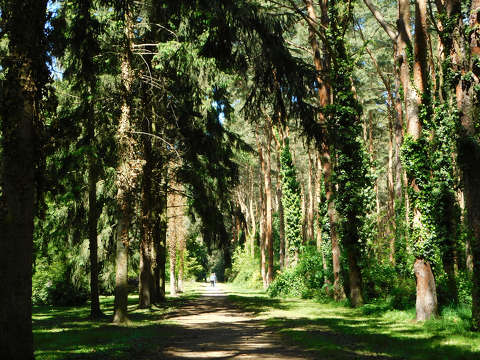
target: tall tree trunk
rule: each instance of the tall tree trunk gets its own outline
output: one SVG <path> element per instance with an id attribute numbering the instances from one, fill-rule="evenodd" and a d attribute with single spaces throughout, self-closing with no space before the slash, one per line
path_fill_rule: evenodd
<path id="1" fill-rule="evenodd" d="M 475 88 L 480 84 L 480 72 L 478 66 L 475 64 L 480 53 L 480 0 L 473 0 L 471 4 L 470 15 L 470 27 L 472 31 L 469 38 L 470 44 L 469 65 L 469 69 L 473 79 L 468 83 L 462 85 L 463 91 L 461 107 L 461 125 L 459 145 L 459 163 L 462 169 L 464 189 L 465 205 L 468 223 L 471 233 L 470 242 L 471 246 L 473 274 L 472 277 L 472 323 L 474 329 L 480 330 L 480 169 L 478 165 L 480 162 L 480 145 L 478 139 L 478 132 L 475 125 L 478 115 L 479 106 L 478 101 L 475 97 Z"/>
<path id="2" fill-rule="evenodd" d="M 407 127 L 407 132 L 415 142 L 420 139 L 422 131 L 422 125 L 419 118 L 418 108 L 422 103 L 422 95 L 427 89 L 427 71 L 428 67 L 427 56 L 427 37 L 426 0 L 417 0 L 415 4 L 415 35 L 414 58 L 413 72 L 414 88 L 411 92 L 415 98 L 415 111 L 409 112 Z M 428 261 L 421 255 L 417 255 L 414 266 L 417 288 L 416 313 L 416 317 L 418 321 L 424 321 L 429 319 L 437 314 L 437 301 L 435 281 L 431 267 Z M 422 222 L 422 215 L 416 201 L 413 205 L 413 225 L 414 229 L 420 229 L 425 226 Z M 409 187 L 416 193 L 420 192 L 416 177 L 409 176 Z M 421 242 L 423 239 L 413 239 L 417 242 Z M 408 100 L 413 101 L 413 98 Z"/>
<path id="3" fill-rule="evenodd" d="M 318 225 L 317 229 L 316 238 L 317 250 L 321 253 L 322 261 L 322 266 L 324 273 L 324 281 L 327 286 L 326 291 L 327 295 L 331 296 L 331 282 L 327 275 L 328 273 L 328 267 L 323 246 L 322 227 L 323 219 L 320 219 L 320 211 L 318 211 L 318 217 L 317 221 Z M 318 200 L 317 201 L 317 208 L 320 209 L 320 205 L 326 200 L 322 196 L 321 186 L 322 172 L 322 166 L 319 154 L 317 152 L 316 160 L 317 158 L 317 171 L 316 192 Z"/>
<path id="4" fill-rule="evenodd" d="M 280 255 L 279 253 L 280 261 L 280 269 L 282 270 L 286 267 L 285 256 L 286 249 L 285 242 L 285 223 L 283 201 L 282 183 L 281 166 L 280 157 L 281 147 L 280 142 L 277 142 L 276 147 L 276 154 L 277 176 L 277 184 L 276 188 L 278 200 L 278 209 L 279 225 Z"/>
<path id="5" fill-rule="evenodd" d="M 174 171 L 171 167 L 169 179 L 170 178 L 171 191 L 168 195 L 168 208 L 167 212 L 168 216 L 168 247 L 170 263 L 170 281 L 171 295 L 176 295 L 177 291 L 183 291 L 179 286 L 183 286 L 183 279 L 178 278 L 175 276 L 177 261 L 177 254 L 180 254 L 180 267 L 183 266 L 181 257 L 185 247 L 185 225 L 184 221 L 185 203 L 185 198 L 183 194 L 184 190 L 182 186 L 174 180 Z M 179 276 L 183 275 L 179 269 Z"/>
<path id="6" fill-rule="evenodd" d="M 118 232 L 116 244 L 116 277 L 114 311 L 113 323 L 120 323 L 127 322 L 128 286 L 128 263 L 129 229 L 132 209 L 131 205 L 133 202 L 133 193 L 138 175 L 141 170 L 141 162 L 135 159 L 135 141 L 131 135 L 131 87 L 133 82 L 134 76 L 131 63 L 133 42 L 133 20 L 130 11 L 125 11 L 124 30 L 126 43 L 121 63 L 122 97 L 121 113 L 116 136 L 118 149 L 119 163 L 116 180 L 117 190 L 117 202 L 119 214 Z"/>
<path id="7" fill-rule="evenodd" d="M 394 155 L 395 190 L 396 198 L 400 199 L 402 195 L 402 185 L 403 173 L 400 159 L 401 147 L 403 143 L 403 111 L 400 93 L 400 83 L 404 92 L 409 90 L 408 82 L 409 76 L 408 59 L 406 49 L 411 42 L 410 29 L 410 12 L 408 0 L 399 0 L 398 5 L 398 17 L 397 24 L 398 30 L 393 29 L 382 15 L 369 0 L 363 0 L 377 21 L 384 30 L 391 40 L 393 44 L 394 68 L 395 98 L 393 99 L 393 94 L 389 94 L 392 104 L 395 108 L 395 120 L 394 124 L 395 132 L 395 157 Z"/>
<path id="8" fill-rule="evenodd" d="M 46 0 L 10 0 L 2 3 L 2 20 L 8 39 L 9 56 L 0 59 L 6 77 L 0 95 L 0 112 L 2 136 L 2 195 L 0 199 L 0 282 L 3 290 L 0 299 L 0 359 L 33 359 L 32 317 L 31 319 L 33 227 L 35 178 L 34 180 L 36 135 L 34 126 L 40 122 L 38 110 L 43 84 L 42 77 L 46 71 L 44 62 L 45 50 L 41 47 L 44 42 L 44 29 L 46 18 Z"/>
<path id="9" fill-rule="evenodd" d="M 168 181 L 164 181 L 164 186 L 158 191 L 158 195 L 156 208 L 154 229 L 153 233 L 156 252 L 154 273 L 155 295 L 155 302 L 161 302 L 165 300 L 166 288 L 165 290 L 166 276 L 166 267 L 167 245 L 167 195 Z"/>
<path id="10" fill-rule="evenodd" d="M 394 171 L 394 130 L 394 122 L 395 114 L 391 113 L 395 110 L 390 107 L 390 115 L 388 116 L 389 134 L 388 159 L 387 176 L 387 183 L 388 199 L 387 208 L 388 234 L 390 251 L 389 258 L 391 265 L 396 266 L 396 248 L 395 244 L 396 238 L 396 230 L 395 207 L 395 194 Z"/>
<path id="11" fill-rule="evenodd" d="M 184 256 L 185 250 L 183 247 L 179 249 L 179 260 L 178 279 L 178 291 L 182 293 L 184 292 Z"/>
<path id="12" fill-rule="evenodd" d="M 268 284 L 267 280 L 266 263 L 266 256 L 265 252 L 267 227 L 267 219 L 266 221 L 267 213 L 266 194 L 266 190 L 264 184 L 265 180 L 264 181 L 260 181 L 260 254 L 261 258 L 260 267 L 263 284 L 263 288 L 267 288 Z M 266 178 L 266 169 L 265 162 L 263 154 L 263 150 L 257 135 L 257 145 L 259 156 L 261 173 L 265 179 Z"/>
<path id="13" fill-rule="evenodd" d="M 322 171 L 325 189 L 330 227 L 330 234 L 332 250 L 333 269 L 334 279 L 334 299 L 340 300 L 346 297 L 341 278 L 341 264 L 340 257 L 341 255 L 337 229 L 338 225 L 338 219 L 335 207 L 334 198 L 334 187 L 332 181 L 332 161 L 330 153 L 329 137 L 327 129 L 327 122 L 324 114 L 321 110 L 318 115 L 318 121 L 322 128 L 322 141 L 319 146 L 319 151 L 322 167 Z M 323 108 L 330 104 L 330 87 L 327 81 L 320 76 L 329 66 L 330 60 L 326 51 L 324 51 L 325 58 L 323 62 L 320 55 L 320 50 L 314 29 L 317 25 L 316 16 L 312 0 L 304 0 L 307 7 L 309 18 L 309 39 L 314 55 L 314 64 L 317 71 L 318 97 L 320 107 Z M 320 23 L 327 28 L 329 21 L 328 17 L 327 0 L 321 0 L 320 3 L 322 14 Z M 322 63 L 325 63 L 325 70 Z"/>
<path id="14" fill-rule="evenodd" d="M 83 103 L 83 116 L 86 121 L 86 137 L 90 150 L 88 154 L 88 226 L 89 253 L 90 265 L 90 318 L 95 319 L 102 317 L 103 315 L 100 309 L 99 297 L 98 266 L 98 252 L 97 229 L 98 217 L 102 210 L 98 208 L 96 189 L 98 178 L 98 166 L 95 154 L 96 149 L 95 132 L 96 121 L 95 118 L 94 99 L 96 94 L 97 80 L 97 70 L 93 61 L 93 57 L 98 54 L 93 35 L 90 28 L 95 24 L 90 13 L 92 6 L 91 1 L 87 0 L 78 3 L 78 8 L 79 16 L 74 20 L 79 22 L 75 28 L 77 32 L 75 35 L 83 41 L 82 45 L 78 51 L 81 64 L 79 73 L 77 75 L 79 80 L 83 85 L 81 96 Z"/>
<path id="15" fill-rule="evenodd" d="M 265 163 L 265 167 L 264 178 L 265 182 L 266 208 L 266 228 L 265 235 L 266 245 L 268 252 L 267 283 L 267 288 L 273 281 L 273 262 L 274 258 L 273 247 L 273 218 L 272 211 L 273 207 L 272 200 L 271 169 L 271 143 L 272 133 L 271 124 L 266 122 L 265 127 L 266 136 L 265 153 L 266 160 Z"/>
<path id="16" fill-rule="evenodd" d="M 172 296 L 176 296 L 177 292 L 176 281 L 175 271 L 176 265 L 176 241 L 171 239 L 170 238 L 168 242 L 169 244 L 168 248 L 169 254 L 169 268 L 170 290 L 170 295 Z"/>
<path id="17" fill-rule="evenodd" d="M 380 204 L 379 195 L 378 178 L 376 175 L 376 157 L 374 148 L 373 143 L 373 112 L 369 110 L 368 115 L 368 147 L 372 163 L 372 171 L 375 175 L 375 179 L 374 188 L 376 203 L 376 210 L 377 224 L 380 229 Z"/>
<path id="18" fill-rule="evenodd" d="M 98 176 L 97 175 L 97 165 L 93 154 L 89 154 L 88 177 L 88 197 L 89 201 L 88 216 L 88 229 L 89 247 L 90 269 L 90 298 L 91 302 L 90 307 L 90 318 L 95 319 L 102 317 L 103 313 L 101 312 L 99 300 L 98 263 L 98 259 L 97 222 L 100 211 L 97 204 L 96 185 Z M 94 147 L 94 121 L 91 117 L 87 124 L 87 129 L 89 141 L 92 148 Z M 93 117 L 93 107 L 92 105 L 91 110 L 92 117 Z"/>
<path id="19" fill-rule="evenodd" d="M 310 242 L 314 240 L 314 223 L 315 201 L 315 183 L 313 173 L 314 175 L 315 166 L 311 150 L 309 148 L 308 153 L 308 164 L 309 168 L 308 173 L 308 200 L 307 223 L 307 238 Z"/>
<path id="20" fill-rule="evenodd" d="M 155 250 L 153 234 L 153 229 L 152 208 L 153 204 L 152 197 L 152 145 L 150 137 L 144 135 L 142 139 L 143 145 L 145 163 L 143 168 L 142 189 L 142 207 L 141 230 L 139 276 L 139 308 L 148 308 L 152 306 L 154 295 L 154 260 Z M 150 103 L 148 100 L 148 94 L 144 91 L 144 99 L 143 104 L 144 112 L 143 131 L 146 133 L 151 133 L 150 119 Z"/>
<path id="21" fill-rule="evenodd" d="M 260 249 L 260 268 L 262 279 L 264 289 L 267 287 L 266 266 L 266 256 L 265 252 L 266 234 L 266 204 L 263 184 L 261 182 L 260 191 Z M 261 162 L 263 165 L 263 155 Z"/>
<path id="22" fill-rule="evenodd" d="M 252 180 L 252 185 L 251 194 L 252 198 L 250 199 L 249 208 L 251 216 L 252 228 L 250 243 L 250 254 L 253 258 L 254 256 L 255 243 L 256 231 L 256 224 L 254 206 L 254 202 L 253 197 L 254 199 L 253 188 L 253 182 Z"/>
<path id="23" fill-rule="evenodd" d="M 131 211 L 129 203 L 124 202 L 120 204 L 120 218 L 117 227 L 118 227 L 116 245 L 116 275 L 115 288 L 114 311 L 113 323 L 124 323 L 128 321 L 127 313 L 128 299 L 128 246 L 129 239 L 128 232 L 130 223 Z M 116 194 L 122 196 L 123 198 L 123 194 Z"/>
<path id="24" fill-rule="evenodd" d="M 301 200 L 302 222 L 302 245 L 305 245 L 307 241 L 308 217 L 307 219 L 307 202 L 306 197 L 307 195 L 305 187 L 303 181 L 300 181 L 301 193 Z M 298 256 L 297 251 L 295 255 L 296 256 L 296 260 L 298 263 Z"/>

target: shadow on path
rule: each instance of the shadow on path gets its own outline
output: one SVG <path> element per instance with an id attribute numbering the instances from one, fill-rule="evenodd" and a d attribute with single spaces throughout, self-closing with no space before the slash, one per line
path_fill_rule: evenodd
<path id="1" fill-rule="evenodd" d="M 167 347 L 161 350 L 160 358 L 167 359 L 294 359 L 320 359 L 325 358 L 320 354 L 307 351 L 292 345 L 286 344 L 283 338 L 271 328 L 267 327 L 263 321 L 256 320 L 253 316 L 238 308 L 230 301 L 222 290 L 218 288 L 211 289 L 205 286 L 204 295 L 186 304 L 174 312 L 169 314 L 166 318 L 175 322 L 175 333 Z M 393 359 L 389 356 L 369 355 L 362 355 L 354 351 L 337 351 L 338 358 L 347 359 Z"/>

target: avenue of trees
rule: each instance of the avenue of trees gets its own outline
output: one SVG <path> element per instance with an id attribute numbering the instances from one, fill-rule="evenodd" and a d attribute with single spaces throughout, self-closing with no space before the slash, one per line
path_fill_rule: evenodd
<path id="1" fill-rule="evenodd" d="M 470 306 L 472 330 L 480 329 L 480 0 L 317 0 L 57 0 L 0 0 L 0 285 L 0 358 L 33 359 L 32 304 L 74 305 L 90 301 L 92 319 L 103 318 L 99 294 L 115 295 L 113 323 L 127 323 L 128 292 L 138 291 L 141 309 L 164 301 L 168 282 L 171 295 L 181 292 L 186 278 L 202 280 L 213 270 L 220 279 L 265 288 L 271 296 L 289 295 L 343 301 L 356 308 L 379 298 L 393 308 L 415 307 L 417 322 L 438 316 L 442 306 Z"/>

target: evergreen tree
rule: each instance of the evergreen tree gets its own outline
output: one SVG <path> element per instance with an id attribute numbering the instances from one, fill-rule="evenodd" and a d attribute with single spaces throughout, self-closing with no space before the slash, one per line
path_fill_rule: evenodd
<path id="1" fill-rule="evenodd" d="M 1 298 L 0 321 L 0 357 L 8 359 L 33 359 L 32 310 L 32 260 L 34 208 L 36 182 L 35 173 L 38 165 L 41 123 L 42 97 L 48 79 L 45 28 L 47 17 L 47 0 L 26 0 L 22 1 L 0 1 L 1 21 L 1 30 L 8 39 L 8 55 L 1 58 L 1 67 L 5 77 L 0 82 L 0 111 L 2 142 L 2 164 L 0 188 L 0 232 L 2 237 L 0 241 L 0 281 L 5 292 Z"/>
<path id="2" fill-rule="evenodd" d="M 281 159 L 282 187 L 282 199 L 285 217 L 285 235 L 286 249 L 289 253 L 289 258 L 295 260 L 291 263 L 294 264 L 298 262 L 302 239 L 302 221 L 300 185 L 299 184 L 296 175 L 296 170 L 293 164 L 289 144 L 289 139 L 285 137 L 285 143 L 282 150 Z"/>

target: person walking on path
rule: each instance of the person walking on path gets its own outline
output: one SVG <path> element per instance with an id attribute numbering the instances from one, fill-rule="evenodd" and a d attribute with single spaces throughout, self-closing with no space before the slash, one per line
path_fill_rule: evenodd
<path id="1" fill-rule="evenodd" d="M 214 287 L 216 283 L 217 279 L 216 275 L 215 273 L 211 273 L 210 278 L 210 282 L 212 287 Z"/>

